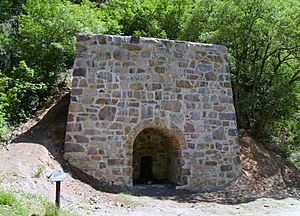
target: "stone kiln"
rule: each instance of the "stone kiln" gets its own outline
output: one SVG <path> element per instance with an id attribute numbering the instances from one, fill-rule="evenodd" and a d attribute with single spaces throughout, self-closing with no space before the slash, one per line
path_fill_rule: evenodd
<path id="1" fill-rule="evenodd" d="M 231 86 L 227 60 L 227 51 L 224 46 L 180 41 L 173 41 L 160 39 L 103 35 L 80 34 L 78 38 L 76 59 L 74 65 L 72 89 L 65 143 L 65 159 L 71 164 L 104 183 L 122 186 L 131 186 L 136 182 L 172 182 L 190 189 L 209 190 L 220 188 L 234 180 L 241 172 L 239 161 L 239 149 Z"/>

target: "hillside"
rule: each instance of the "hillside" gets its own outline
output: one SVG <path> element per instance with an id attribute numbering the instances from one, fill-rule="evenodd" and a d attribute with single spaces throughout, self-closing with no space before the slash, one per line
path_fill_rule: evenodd
<path id="1" fill-rule="evenodd" d="M 204 208 L 214 214 L 219 214 L 218 205 L 223 205 L 226 213 L 250 210 L 256 212 L 254 203 L 267 207 L 277 212 L 283 211 L 291 215 L 295 212 L 295 208 L 299 208 L 300 189 L 300 175 L 296 168 L 281 158 L 269 152 L 247 135 L 246 131 L 240 131 L 239 135 L 241 150 L 241 162 L 243 169 L 243 175 L 221 192 L 207 193 L 192 193 L 185 191 L 171 189 L 167 186 L 153 185 L 142 187 L 136 187 L 132 192 L 133 196 L 125 193 L 110 193 L 98 191 L 82 181 L 84 176 L 73 173 L 62 185 L 62 206 L 81 215 L 89 213 L 93 215 L 137 215 L 146 214 L 150 207 L 160 211 L 158 215 L 166 215 L 162 212 L 176 213 L 181 216 L 180 211 L 190 215 L 195 215 L 199 210 Z M 70 172 L 69 167 L 61 158 L 64 130 L 68 104 L 68 94 L 55 105 L 22 127 L 24 131 L 13 143 L 0 150 L 0 164 L 1 188 L 16 190 L 17 194 L 27 193 L 44 196 L 54 201 L 54 184 L 48 181 L 48 178 L 54 170 Z M 41 176 L 37 176 L 38 168 L 42 169 Z M 252 201 L 244 208 L 242 203 Z M 258 213 L 265 210 L 261 209 Z"/>

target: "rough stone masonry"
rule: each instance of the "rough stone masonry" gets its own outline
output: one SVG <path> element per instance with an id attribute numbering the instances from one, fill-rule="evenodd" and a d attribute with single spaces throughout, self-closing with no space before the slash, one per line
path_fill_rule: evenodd
<path id="1" fill-rule="evenodd" d="M 71 98 L 65 142 L 65 159 L 71 164 L 107 185 L 131 186 L 135 183 L 152 182 L 171 182 L 189 189 L 210 190 L 221 188 L 235 179 L 241 173 L 235 113 L 228 64 L 226 46 L 151 38 L 103 35 L 79 34 L 77 40 L 77 51 L 74 65 Z"/>

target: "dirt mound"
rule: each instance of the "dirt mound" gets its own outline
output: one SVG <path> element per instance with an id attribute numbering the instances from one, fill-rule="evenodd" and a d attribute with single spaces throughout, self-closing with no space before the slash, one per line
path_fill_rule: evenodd
<path id="1" fill-rule="evenodd" d="M 38 112 L 31 120 L 24 124 L 20 126 L 21 134 L 12 142 L 23 142 L 38 143 L 44 146 L 56 157 L 60 157 L 63 150 L 64 139 L 66 128 L 69 100 L 70 102 L 70 94 L 67 93 L 55 104 L 48 109 Z"/>
<path id="2" fill-rule="evenodd" d="M 274 188 L 275 187 L 281 188 L 290 187 L 296 187 L 296 188 L 300 186 L 300 174 L 298 169 L 292 164 L 285 160 L 281 157 L 272 153 L 273 152 L 268 151 L 260 144 L 256 142 L 244 131 L 239 131 L 239 141 L 241 148 L 241 164 L 244 172 L 247 177 L 253 179 L 253 180 L 266 186 L 270 185 Z"/>
<path id="3" fill-rule="evenodd" d="M 283 159 L 283 158 L 268 151 L 260 144 L 248 135 L 246 131 L 240 129 L 239 133 L 240 153 L 241 164 L 243 172 L 244 173 L 221 193 L 217 193 L 210 199 L 222 203 L 234 203 L 245 202 L 263 197 L 271 197 L 277 199 L 288 197 L 295 197 L 300 198 L 300 172 L 294 165 Z"/>

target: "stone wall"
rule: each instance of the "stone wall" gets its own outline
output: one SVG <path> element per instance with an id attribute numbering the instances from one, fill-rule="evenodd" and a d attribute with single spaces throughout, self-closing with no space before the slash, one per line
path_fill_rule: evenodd
<path id="1" fill-rule="evenodd" d="M 227 60 L 227 51 L 225 46 L 149 38 L 80 34 L 78 38 L 76 58 L 74 65 L 72 89 L 65 143 L 65 159 L 85 172 L 105 183 L 124 186 L 132 186 L 134 178 L 139 176 L 141 152 L 147 152 L 147 148 L 152 149 L 149 154 L 160 154 L 159 163 L 165 163 L 160 170 L 153 162 L 153 171 L 175 183 L 193 189 L 215 189 L 223 186 L 235 179 L 241 172 L 239 161 L 239 146 L 237 140 L 236 122 L 232 96 L 232 92 Z M 147 139 L 165 140 L 162 142 L 145 142 L 146 149 L 142 149 L 143 140 L 152 129 Z M 167 174 L 164 169 L 170 170 Z M 137 156 L 133 155 L 135 151 Z"/>

